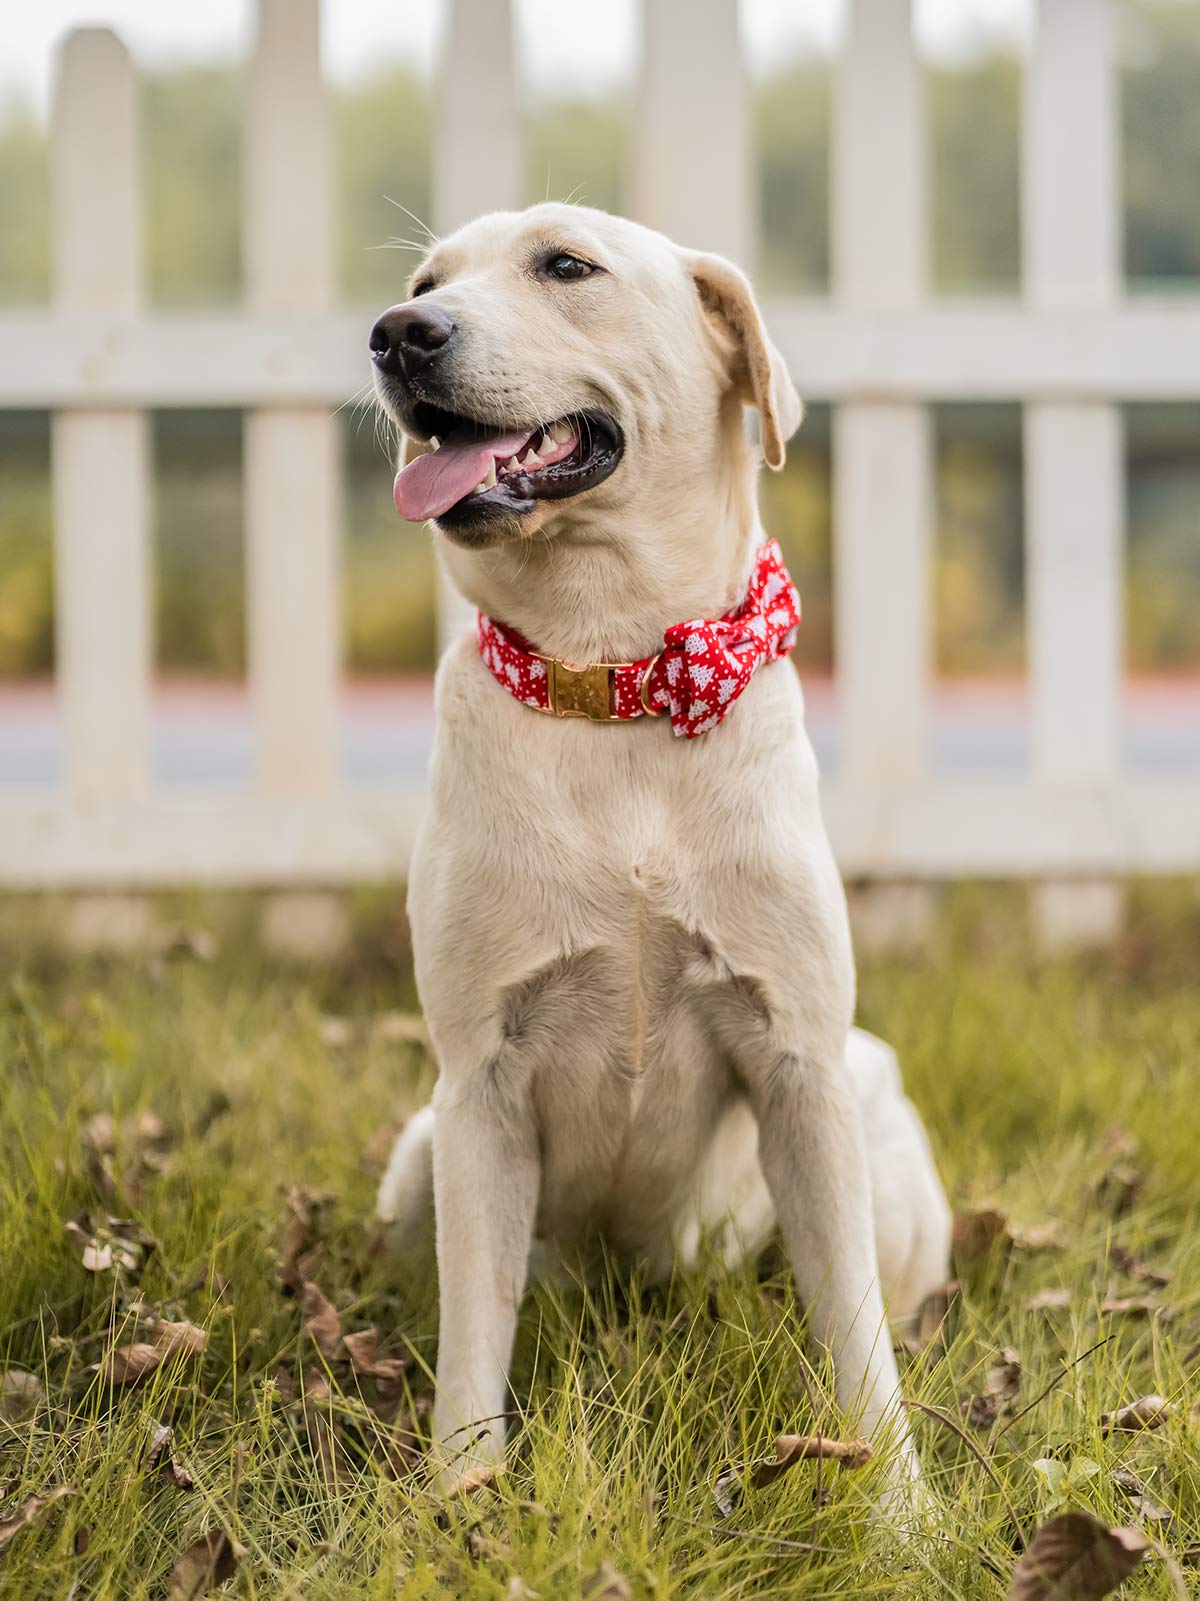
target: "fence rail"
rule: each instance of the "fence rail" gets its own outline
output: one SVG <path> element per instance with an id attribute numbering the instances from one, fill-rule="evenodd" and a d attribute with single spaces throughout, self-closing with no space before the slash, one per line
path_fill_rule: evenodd
<path id="1" fill-rule="evenodd" d="M 848 874 L 931 879 L 965 872 L 1064 879 L 1200 869 L 1200 777 L 1131 775 L 1118 760 L 1124 474 L 1120 401 L 1200 398 L 1200 297 L 1126 301 L 1120 287 L 1113 20 L 1108 0 L 1042 0 L 1023 96 L 1023 296 L 1014 300 L 933 302 L 928 287 L 923 95 L 907 0 L 852 0 L 833 106 L 832 288 L 828 300 L 778 300 L 766 312 L 804 395 L 834 402 L 835 573 L 841 756 L 825 802 L 836 849 Z M 238 314 L 160 315 L 142 303 L 136 77 L 123 45 L 102 29 L 73 33 L 62 48 L 53 125 L 54 297 L 45 314 L 0 314 L 0 406 L 52 410 L 59 688 L 67 758 L 64 786 L 52 793 L 0 792 L 0 883 L 10 886 L 148 885 L 190 881 L 316 883 L 402 873 L 421 807 L 420 792 L 354 788 L 336 766 L 338 459 L 332 410 L 361 386 L 368 315 L 334 305 L 327 140 L 315 0 L 258 0 L 245 159 L 245 306 Z M 147 410 L 207 405 L 243 408 L 250 679 L 258 741 L 257 781 L 249 793 L 166 795 L 152 787 L 148 769 L 151 651 L 148 621 Z M 1028 776 L 945 776 L 929 764 L 932 401 L 998 399 L 1024 402 L 1032 764 Z M 754 263 L 753 172 L 736 0 L 689 0 L 686 51 L 680 51 L 678 0 L 644 0 L 633 210 L 678 238 Z M 434 174 L 436 227 L 520 199 L 519 99 L 510 0 L 450 0 Z M 442 628 L 455 627 L 460 611 L 447 600 Z"/>

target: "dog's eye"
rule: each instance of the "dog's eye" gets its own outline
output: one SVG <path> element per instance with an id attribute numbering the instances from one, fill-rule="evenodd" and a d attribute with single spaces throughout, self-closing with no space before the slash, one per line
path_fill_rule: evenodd
<path id="1" fill-rule="evenodd" d="M 412 287 L 410 298 L 416 298 L 429 292 L 435 287 L 434 280 L 426 280 Z"/>
<path id="2" fill-rule="evenodd" d="M 561 253 L 546 259 L 545 268 L 547 275 L 560 281 L 575 281 L 592 275 L 596 270 L 593 265 L 568 253 Z"/>

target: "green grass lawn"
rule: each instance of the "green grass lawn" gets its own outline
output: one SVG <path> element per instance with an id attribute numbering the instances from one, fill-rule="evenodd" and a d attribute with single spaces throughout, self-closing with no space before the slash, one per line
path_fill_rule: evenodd
<path id="1" fill-rule="evenodd" d="M 522 1322 L 513 1384 L 517 1419 L 507 1473 L 473 1496 L 444 1507 L 423 1489 L 413 1445 L 424 1429 L 436 1346 L 436 1286 L 431 1266 L 390 1262 L 368 1220 L 387 1129 L 429 1094 L 433 1068 L 390 1015 L 415 1009 L 403 929 L 390 897 L 360 907 L 355 957 L 321 970 L 288 969 L 255 953 L 248 899 L 181 902 L 179 914 L 216 935 L 216 957 L 66 959 L 46 937 L 47 907 L 12 901 L 0 922 L 0 1373 L 0 1599 L 198 1595 L 197 1580 L 170 1579 L 176 1561 L 208 1532 L 230 1595 L 321 1601 L 336 1597 L 904 1596 L 1003 1597 L 1020 1544 L 1053 1511 L 1079 1507 L 1112 1524 L 1139 1522 L 1181 1561 L 1178 1576 L 1153 1552 L 1124 1587 L 1129 1596 L 1195 1593 L 1200 1525 L 1200 1424 L 1190 1415 L 1200 1354 L 1200 898 L 1194 884 L 1138 891 L 1128 938 L 1106 957 L 1048 962 L 1031 952 L 1018 891 L 960 890 L 948 901 L 934 947 L 917 958 L 861 964 L 861 1018 L 896 1043 L 959 1213 L 995 1209 L 990 1248 L 967 1239 L 942 1337 L 901 1361 L 916 1432 L 935 1503 L 925 1537 L 901 1546 L 869 1517 L 878 1461 L 854 1470 L 806 1461 L 761 1489 L 750 1478 L 781 1432 L 854 1434 L 823 1399 L 828 1387 L 777 1255 L 734 1277 L 689 1276 L 653 1293 L 627 1280 L 531 1295 Z M 1101 1417 L 1151 1391 L 1176 1404 L 1164 1426 L 1139 1433 L 1105 1432 Z M 964 1412 L 1010 1346 L 1020 1357 L 1019 1392 Z M 355 1340 L 358 1371 L 338 1337 L 377 1330 L 377 1364 Z M 31 1499 L 63 1487 L 73 1493 L 30 1511 L 18 1533 L 6 1526 Z M 155 1365 L 137 1382 L 117 1383 L 117 1367 Z"/>

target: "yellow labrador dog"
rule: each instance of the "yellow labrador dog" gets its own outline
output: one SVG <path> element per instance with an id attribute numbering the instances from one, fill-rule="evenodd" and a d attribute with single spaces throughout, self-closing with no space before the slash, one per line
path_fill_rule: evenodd
<path id="1" fill-rule="evenodd" d="M 379 1196 L 379 1213 L 407 1237 L 426 1228 L 435 1203 L 441 1311 L 434 1436 L 443 1485 L 503 1451 L 507 1368 L 531 1257 L 597 1240 L 660 1275 L 708 1244 L 731 1264 L 779 1227 L 815 1332 L 834 1356 L 839 1402 L 892 1441 L 892 1502 L 917 1479 L 884 1312 L 907 1319 L 945 1275 L 949 1215 L 923 1132 L 886 1045 L 852 1028 L 854 972 L 843 892 L 825 834 L 798 676 L 785 660 L 762 664 L 718 725 L 679 739 L 667 715 L 611 720 L 609 664 L 657 662 L 666 629 L 687 619 L 719 619 L 740 603 L 765 536 L 756 509 L 757 450 L 744 428 L 743 407 L 757 409 L 762 457 L 777 470 L 803 410 L 743 274 L 726 262 L 594 209 L 549 204 L 483 217 L 433 248 L 370 337 L 378 396 L 405 436 L 395 503 L 410 521 L 433 520 L 451 582 L 516 644 L 528 673 L 516 694 L 487 640 L 464 636 L 440 665 L 430 803 L 413 859 L 409 897 L 419 990 L 441 1073 L 432 1104 L 401 1134 Z"/>

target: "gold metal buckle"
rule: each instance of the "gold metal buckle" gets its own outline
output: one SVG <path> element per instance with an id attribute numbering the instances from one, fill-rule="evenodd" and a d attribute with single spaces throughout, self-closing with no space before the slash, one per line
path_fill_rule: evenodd
<path id="1" fill-rule="evenodd" d="M 594 721 L 605 722 L 617 720 L 613 707 L 613 670 L 624 663 L 592 663 L 577 667 L 553 657 L 541 656 L 547 668 L 548 712 L 559 717 L 584 717 Z"/>

